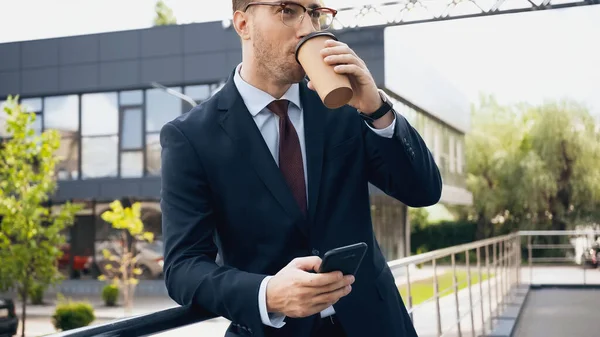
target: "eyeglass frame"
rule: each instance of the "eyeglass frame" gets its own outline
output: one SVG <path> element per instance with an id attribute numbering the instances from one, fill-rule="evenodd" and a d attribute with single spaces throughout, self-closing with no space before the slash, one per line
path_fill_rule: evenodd
<path id="1" fill-rule="evenodd" d="M 330 28 L 333 23 L 333 19 L 334 19 L 338 12 L 338 11 L 332 8 L 326 7 L 306 7 L 303 5 L 294 1 L 285 1 L 263 2 L 251 2 L 246 5 L 243 12 L 247 11 L 249 7 L 256 5 L 279 6 L 283 9 L 289 4 L 296 5 L 304 9 L 304 14 L 302 14 L 301 19 L 295 24 L 300 24 L 303 20 L 306 14 L 318 10 L 326 10 L 331 12 L 332 18 L 332 22 L 326 29 Z M 284 23 L 281 15 L 280 17 L 283 24 Z"/>

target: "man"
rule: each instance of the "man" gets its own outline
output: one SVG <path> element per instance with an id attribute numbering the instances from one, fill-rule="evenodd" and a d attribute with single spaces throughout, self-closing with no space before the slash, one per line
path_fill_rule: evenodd
<path id="1" fill-rule="evenodd" d="M 441 178 L 437 167 L 423 140 L 402 116 L 394 112 L 384 94 L 378 90 L 364 62 L 344 42 L 327 41 L 322 52 L 323 59 L 351 79 L 354 95 L 348 105 L 336 110 L 327 109 L 313 90 L 312 83 L 304 83 L 305 73 L 295 59 L 294 51 L 299 39 L 314 31 L 326 29 L 335 14 L 334 10 L 322 7 L 314 0 L 298 0 L 294 2 L 255 2 L 233 0 L 233 23 L 242 43 L 242 62 L 232 73 L 225 86 L 209 100 L 164 126 L 161 132 L 163 233 L 165 242 L 165 280 L 170 296 L 181 305 L 197 306 L 233 321 L 225 336 L 417 336 L 394 283 L 394 279 L 375 239 L 372 228 L 368 188 L 369 181 L 391 196 L 410 206 L 419 207 L 437 203 L 441 193 Z M 316 273 L 326 250 L 364 241 L 369 247 L 357 274 L 343 276 L 340 272 Z M 223 263 L 214 263 L 218 251 Z"/>

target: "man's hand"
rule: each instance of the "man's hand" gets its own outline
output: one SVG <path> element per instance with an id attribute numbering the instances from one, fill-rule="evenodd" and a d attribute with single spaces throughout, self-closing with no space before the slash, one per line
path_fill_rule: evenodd
<path id="1" fill-rule="evenodd" d="M 381 106 L 382 102 L 377 89 L 376 83 L 366 65 L 348 45 L 342 42 L 333 40 L 326 40 L 324 47 L 321 51 L 321 55 L 326 63 L 334 67 L 334 71 L 339 74 L 343 74 L 348 76 L 354 93 L 353 97 L 348 104 L 365 113 L 370 113 L 374 112 Z M 309 82 L 308 87 L 314 90 L 311 82 Z"/>
<path id="2" fill-rule="evenodd" d="M 306 317 L 318 313 L 336 303 L 340 298 L 349 294 L 351 290 L 351 285 L 354 281 L 354 277 L 350 275 L 344 276 L 338 271 L 320 274 L 316 273 L 309 273 L 308 271 L 318 271 L 322 260 L 317 256 L 309 256 L 311 257 L 296 258 L 269 280 L 266 291 L 267 311 L 271 313 L 281 313 L 292 318 Z"/>

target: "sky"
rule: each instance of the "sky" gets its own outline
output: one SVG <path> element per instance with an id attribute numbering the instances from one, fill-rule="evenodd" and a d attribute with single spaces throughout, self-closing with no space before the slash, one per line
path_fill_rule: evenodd
<path id="1" fill-rule="evenodd" d="M 586 104 L 594 114 L 600 116 L 600 65 L 597 61 L 600 55 L 600 45 L 598 35 L 600 28 L 600 5 L 568 9 L 548 10 L 519 14 L 501 15 L 433 23 L 407 25 L 394 28 L 404 32 L 401 43 L 409 45 L 433 67 L 453 83 L 474 103 L 482 92 L 494 94 L 501 102 L 508 103 L 523 101 L 535 104 L 548 99 L 572 98 Z M 0 0 L 0 7 L 3 13 L 0 23 L 0 43 L 151 27 L 154 14 L 154 0 Z M 164 0 L 172 8 L 179 23 L 225 20 L 231 16 L 231 0 Z M 383 2 L 374 0 L 327 0 L 327 5 L 335 8 L 346 7 L 362 3 Z M 513 5 L 520 0 L 512 0 L 505 3 Z"/>

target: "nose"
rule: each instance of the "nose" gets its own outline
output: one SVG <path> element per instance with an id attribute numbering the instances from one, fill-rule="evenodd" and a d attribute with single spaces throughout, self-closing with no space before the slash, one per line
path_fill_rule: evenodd
<path id="1" fill-rule="evenodd" d="M 299 39 L 300 39 L 309 34 L 315 31 L 316 31 L 315 27 L 313 26 L 312 21 L 308 13 L 304 13 L 304 15 L 297 29 L 297 34 Z"/>

